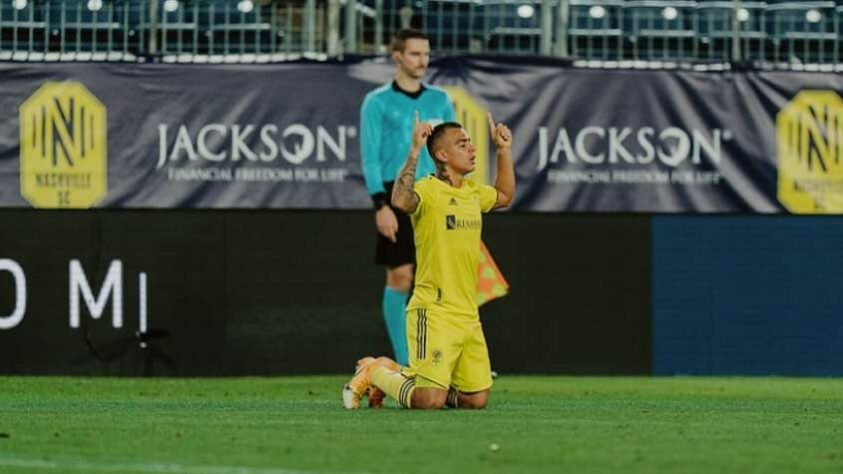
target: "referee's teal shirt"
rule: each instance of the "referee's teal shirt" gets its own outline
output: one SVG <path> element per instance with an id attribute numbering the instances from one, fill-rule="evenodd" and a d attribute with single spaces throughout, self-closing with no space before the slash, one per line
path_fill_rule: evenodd
<path id="1" fill-rule="evenodd" d="M 418 110 L 421 121 L 425 121 L 434 126 L 444 122 L 455 121 L 455 113 L 450 99 L 444 90 L 424 83 L 418 93 L 403 92 L 394 81 L 378 88 L 367 94 L 361 107 L 361 131 L 360 138 L 363 173 L 368 193 L 372 195 L 385 192 L 384 183 L 395 180 L 411 148 L 414 113 Z M 416 179 L 435 172 L 435 167 L 425 147 L 419 159 Z"/>

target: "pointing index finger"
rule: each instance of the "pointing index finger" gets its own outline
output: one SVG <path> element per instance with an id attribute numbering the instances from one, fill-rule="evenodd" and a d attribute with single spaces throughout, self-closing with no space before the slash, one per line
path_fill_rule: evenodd
<path id="1" fill-rule="evenodd" d="M 494 136 L 496 130 L 496 126 L 493 118 L 491 112 L 487 112 L 487 117 L 491 132 Z"/>

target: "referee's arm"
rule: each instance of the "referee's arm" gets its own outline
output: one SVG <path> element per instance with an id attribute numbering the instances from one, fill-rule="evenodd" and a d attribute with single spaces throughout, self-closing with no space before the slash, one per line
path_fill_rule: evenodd
<path id="1" fill-rule="evenodd" d="M 383 177 L 381 171 L 380 152 L 382 136 L 383 112 L 381 104 L 371 96 L 367 96 L 361 107 L 360 118 L 360 138 L 362 170 L 368 193 L 373 198 L 378 195 L 385 196 L 385 190 Z"/>

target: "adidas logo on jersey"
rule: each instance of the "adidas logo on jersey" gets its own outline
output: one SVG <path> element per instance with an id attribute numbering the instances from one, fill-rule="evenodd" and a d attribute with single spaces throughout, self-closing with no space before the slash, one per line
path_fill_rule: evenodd
<path id="1" fill-rule="evenodd" d="M 458 205 L 458 203 L 454 197 L 452 197 L 449 202 L 449 205 L 454 205 L 454 206 Z"/>

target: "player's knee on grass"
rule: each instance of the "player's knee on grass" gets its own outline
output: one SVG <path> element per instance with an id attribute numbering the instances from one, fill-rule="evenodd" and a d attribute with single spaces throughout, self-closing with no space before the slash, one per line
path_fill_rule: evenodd
<path id="1" fill-rule="evenodd" d="M 464 393 L 460 392 L 458 396 L 458 408 L 465 409 L 481 409 L 485 408 L 488 400 L 489 390 L 484 390 L 484 391 L 473 393 Z"/>
<path id="2" fill-rule="evenodd" d="M 387 269 L 386 282 L 387 286 L 399 292 L 405 293 L 409 291 L 412 285 L 413 279 L 413 265 L 409 264 Z"/>
<path id="3" fill-rule="evenodd" d="M 434 388 L 428 388 L 416 387 L 413 393 L 412 398 L 411 407 L 415 409 L 440 409 L 444 407 L 447 399 L 447 390 Z"/>

